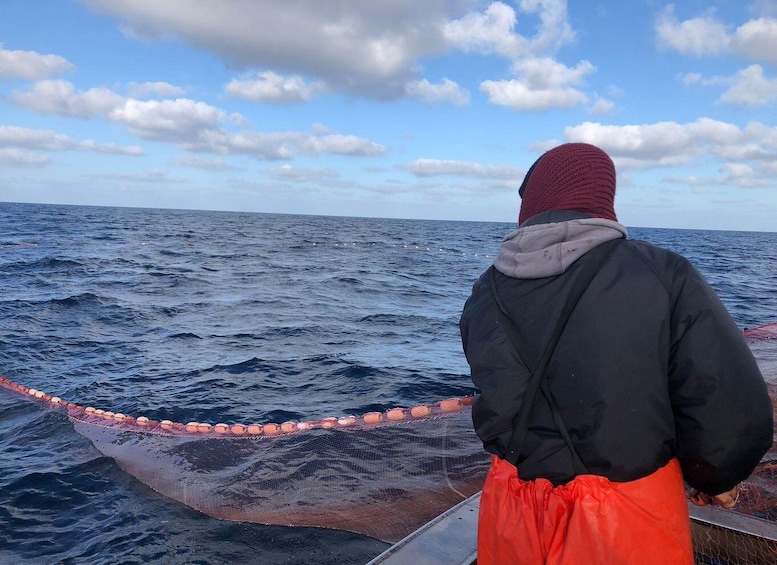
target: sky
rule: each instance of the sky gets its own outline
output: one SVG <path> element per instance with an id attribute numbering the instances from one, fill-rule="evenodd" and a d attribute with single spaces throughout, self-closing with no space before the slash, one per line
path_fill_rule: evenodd
<path id="1" fill-rule="evenodd" d="M 0 5 L 0 201 L 379 217 L 516 222 L 520 201 L 517 191 L 528 168 L 545 151 L 566 141 L 597 144 L 613 158 L 618 172 L 616 206 L 619 221 L 628 226 L 777 232 L 777 0 L 684 0 L 673 4 L 657 0 L 521 0 L 497 2 L 468 0 L 1 0 Z"/>

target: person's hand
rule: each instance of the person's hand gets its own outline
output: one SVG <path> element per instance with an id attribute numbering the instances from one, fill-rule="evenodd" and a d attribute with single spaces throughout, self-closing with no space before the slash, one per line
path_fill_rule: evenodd
<path id="1" fill-rule="evenodd" d="M 739 496 L 739 489 L 737 485 L 730 491 L 713 496 L 707 494 L 694 489 L 691 492 L 690 499 L 693 504 L 700 506 L 715 505 L 727 509 L 733 508 L 737 503 Z"/>

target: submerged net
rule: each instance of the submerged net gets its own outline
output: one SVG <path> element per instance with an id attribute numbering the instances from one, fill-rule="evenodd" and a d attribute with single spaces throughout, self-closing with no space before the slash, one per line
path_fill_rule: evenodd
<path id="1" fill-rule="evenodd" d="M 98 450 L 117 461 L 123 469 L 162 494 L 209 515 L 224 519 L 270 524 L 325 527 L 348 530 L 389 542 L 398 541 L 431 519 L 480 490 L 490 462 L 471 426 L 471 397 L 446 399 L 435 403 L 352 416 L 333 417 L 316 421 L 255 424 L 240 424 L 157 421 L 81 406 L 17 384 L 0 377 L 0 387 L 37 398 L 49 407 L 66 412 L 77 432 L 89 438 Z M 713 565 L 777 563 L 777 451 L 770 451 L 743 487 L 735 510 L 690 506 L 697 563 Z M 777 323 L 744 332 L 766 379 L 774 403 L 777 398 Z"/>
<path id="2" fill-rule="evenodd" d="M 279 525 L 312 526 L 347 530 L 389 542 L 397 542 L 425 523 L 480 490 L 490 462 L 471 426 L 471 397 L 447 399 L 439 402 L 355 416 L 332 417 L 317 421 L 252 424 L 177 423 L 166 420 L 156 421 L 73 404 L 0 378 L 0 385 L 40 399 L 67 413 L 77 432 L 89 438 L 99 451 L 115 460 L 121 468 L 158 492 L 215 518 Z"/>

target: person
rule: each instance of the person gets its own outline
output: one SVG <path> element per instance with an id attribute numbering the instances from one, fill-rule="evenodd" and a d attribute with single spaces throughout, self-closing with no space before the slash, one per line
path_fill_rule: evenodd
<path id="1" fill-rule="evenodd" d="M 474 427 L 492 461 L 481 495 L 478 534 L 478 564 L 569 564 L 694 563 L 685 482 L 692 488 L 692 502 L 733 507 L 739 483 L 748 477 L 773 442 L 772 406 L 761 373 L 738 328 L 715 292 L 688 260 L 669 250 L 628 238 L 627 229 L 618 222 L 614 208 L 616 177 L 613 161 L 600 147 L 582 143 L 565 143 L 546 152 L 530 167 L 519 192 L 522 199 L 517 229 L 505 237 L 492 267 L 475 283 L 460 320 L 462 342 L 473 382 L 481 392 L 471 407 Z"/>

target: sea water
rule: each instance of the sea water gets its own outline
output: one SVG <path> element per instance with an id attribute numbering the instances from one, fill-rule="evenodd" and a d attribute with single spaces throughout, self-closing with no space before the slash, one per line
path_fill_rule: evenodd
<path id="1" fill-rule="evenodd" d="M 501 238 L 514 228 L 512 224 L 328 217 L 0 203 L 0 373 L 9 379 L 86 406 L 174 421 L 231 422 L 305 420 L 385 409 L 475 393 L 461 349 L 457 322 L 473 282 L 492 262 Z M 388 547 L 377 540 L 334 530 L 257 525 L 216 520 L 159 495 L 124 472 L 73 430 L 65 415 L 0 390 L 0 563 L 153 563 L 362 564 Z M 687 257 L 712 284 L 742 329 L 777 321 L 777 233 L 731 232 L 632 228 L 629 236 L 673 249 Z"/>

